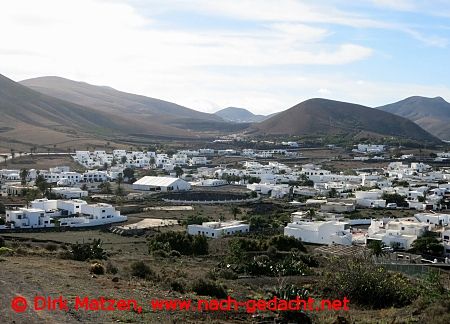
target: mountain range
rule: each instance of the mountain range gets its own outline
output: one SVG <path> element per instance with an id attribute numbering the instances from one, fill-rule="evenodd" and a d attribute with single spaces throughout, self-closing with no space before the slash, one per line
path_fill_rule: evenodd
<path id="1" fill-rule="evenodd" d="M 218 116 L 227 121 L 238 123 L 254 123 L 263 121 L 271 117 L 270 116 L 258 115 L 254 114 L 248 110 L 243 108 L 231 107 L 227 107 L 214 113 Z"/>
<path id="2" fill-rule="evenodd" d="M 2 117 L 0 121 L 0 141 L 26 145 L 55 143 L 55 139 L 60 142 L 71 141 L 81 137 L 85 137 L 94 139 L 100 135 L 111 135 L 115 132 L 125 132 L 132 122 L 128 117 L 96 111 L 84 106 L 55 98 L 28 88 L 0 75 L 0 112 Z M 141 123 L 137 123 L 135 128 L 143 130 L 145 126 Z"/>
<path id="3" fill-rule="evenodd" d="M 252 126 L 253 134 L 268 135 L 298 135 L 321 134 L 326 135 L 349 134 L 357 134 L 363 132 L 367 134 L 400 137 L 420 141 L 426 141 L 437 142 L 436 138 L 413 122 L 407 119 L 384 111 L 355 104 L 325 99 L 317 98 L 307 100 L 268 119 Z"/>
<path id="4" fill-rule="evenodd" d="M 189 133 L 200 131 L 213 131 L 220 130 L 225 131 L 229 128 L 235 129 L 236 125 L 231 125 L 218 116 L 193 110 L 167 101 L 124 92 L 116 90 L 110 87 L 92 85 L 84 82 L 79 82 L 52 76 L 50 77 L 42 77 L 25 80 L 19 83 L 34 90 L 56 98 L 81 105 L 96 111 L 124 116 L 128 118 L 147 125 L 147 133 L 152 133 L 162 135 L 189 135 Z"/>
<path id="5" fill-rule="evenodd" d="M 175 138 L 209 138 L 232 133 L 244 133 L 250 135 L 266 135 L 363 134 L 400 137 L 420 141 L 438 141 L 435 137 L 408 119 L 412 119 L 435 135 L 445 137 L 449 130 L 446 123 L 450 118 L 448 103 L 441 98 L 431 98 L 413 97 L 397 103 L 376 109 L 354 104 L 318 98 L 305 101 L 285 111 L 269 116 L 255 115 L 245 109 L 230 107 L 213 114 L 204 113 L 166 101 L 120 91 L 109 87 L 93 85 L 57 77 L 42 77 L 16 82 L 0 75 L 0 146 L 6 147 L 19 144 L 23 146 L 38 145 L 48 146 L 60 143 L 73 143 L 78 146 L 84 141 L 95 144 L 99 140 L 112 142 L 131 138 L 146 139 L 154 137 Z M 406 118 L 394 114 L 402 115 Z"/>
<path id="6" fill-rule="evenodd" d="M 430 98 L 417 96 L 413 96 L 397 102 L 376 108 L 378 109 L 395 114 L 399 116 L 407 118 L 414 122 L 430 133 L 439 138 L 445 140 L 450 140 L 450 104 L 441 97 Z"/>

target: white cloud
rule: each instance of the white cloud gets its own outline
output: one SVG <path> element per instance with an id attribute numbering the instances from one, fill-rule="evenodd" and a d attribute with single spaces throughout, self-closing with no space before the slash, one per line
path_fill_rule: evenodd
<path id="1" fill-rule="evenodd" d="M 323 10 L 323 8 L 291 0 L 269 1 L 244 0 L 240 1 L 160 1 L 152 7 L 152 1 L 142 2 L 159 13 L 175 8 L 181 8 L 258 22 L 258 28 L 241 30 L 221 28 L 194 30 L 176 28 L 172 25 L 162 25 L 157 16 L 145 16 L 126 1 L 81 0 L 73 1 L 45 0 L 35 1 L 17 0 L 0 2 L 0 72 L 16 80 L 46 75 L 56 75 L 102 85 L 107 85 L 126 91 L 168 100 L 197 109 L 211 112 L 226 106 L 248 107 L 256 113 L 269 113 L 290 107 L 323 89 L 338 99 L 369 104 L 383 98 L 412 92 L 402 85 L 391 85 L 392 88 L 366 81 L 355 91 L 355 82 L 345 77 L 345 73 L 336 75 L 298 74 L 285 72 L 290 66 L 319 65 L 326 69 L 367 59 L 373 54 L 373 49 L 357 44 L 334 40 L 328 24 L 378 28 L 387 27 L 384 23 L 335 9 Z M 420 90 L 424 93 L 432 93 L 431 89 L 411 86 L 411 90 Z M 438 87 L 442 96 L 449 95 L 448 88 Z M 325 23 L 319 27 L 318 22 Z"/>
<path id="2" fill-rule="evenodd" d="M 428 46 L 444 48 L 448 45 L 449 41 L 448 39 L 443 37 L 432 35 L 428 35 L 426 36 L 419 32 L 415 30 L 408 28 L 403 28 L 404 32 L 407 33 L 416 39 Z"/>
<path id="3" fill-rule="evenodd" d="M 318 1 L 312 2 L 289 0 L 266 1 L 254 0 L 224 1 L 192 0 L 187 2 L 179 1 L 169 2 L 166 8 L 180 7 L 219 16 L 226 16 L 235 19 L 254 21 L 300 23 L 319 23 L 339 25 L 357 28 L 371 28 L 391 30 L 402 32 L 430 46 L 442 47 L 448 41 L 443 37 L 424 35 L 408 25 L 400 22 L 373 18 L 369 14 L 356 13 L 349 11 L 340 10 L 332 6 L 335 1 L 325 5 Z M 430 1 L 404 0 L 367 0 L 371 3 L 382 8 L 404 11 L 419 12 L 439 16 L 450 15 L 450 8 L 447 0 L 442 0 L 430 6 Z M 437 12 L 435 7 L 441 7 L 441 11 Z M 348 5 L 350 1 L 340 1 Z"/>
<path id="4" fill-rule="evenodd" d="M 403 11 L 412 11 L 417 9 L 417 6 L 415 1 L 411 0 L 396 0 L 394 1 L 390 0 L 372 0 L 373 3 L 378 6 L 396 10 Z"/>

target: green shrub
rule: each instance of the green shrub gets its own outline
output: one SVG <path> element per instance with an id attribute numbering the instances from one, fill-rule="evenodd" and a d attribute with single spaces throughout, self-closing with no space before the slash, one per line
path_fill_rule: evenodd
<path id="1" fill-rule="evenodd" d="M 442 256 L 444 249 L 443 245 L 440 242 L 436 236 L 433 232 L 426 232 L 424 235 L 416 239 L 412 244 L 412 251 L 416 253 L 429 255 L 436 256 Z"/>
<path id="2" fill-rule="evenodd" d="M 159 250 L 155 250 L 152 252 L 153 256 L 158 257 L 165 258 L 169 256 L 169 254 L 166 250 L 162 249 L 157 249 Z"/>
<path id="3" fill-rule="evenodd" d="M 390 273 L 383 268 L 372 264 L 366 260 L 357 259 L 346 262 L 341 262 L 328 266 L 333 270 L 327 273 L 321 283 L 323 290 L 325 296 L 340 298 L 345 295 L 353 303 L 378 309 L 386 307 L 402 307 L 411 303 L 418 296 L 418 290 L 414 284 L 406 277 L 399 273 Z"/>
<path id="4" fill-rule="evenodd" d="M 299 288 L 291 284 L 285 284 L 276 288 L 272 296 L 285 300 L 295 300 L 297 297 L 303 300 L 307 300 L 309 296 L 309 292 L 304 288 Z M 286 311 L 279 311 L 279 315 L 283 322 L 290 323 L 312 323 L 312 321 L 308 314 L 301 310 L 295 311 L 290 310 Z"/>
<path id="5" fill-rule="evenodd" d="M 49 251 L 53 252 L 57 250 L 58 249 L 58 245 L 57 245 L 53 243 L 48 243 L 43 247 L 48 251 Z"/>
<path id="6" fill-rule="evenodd" d="M 192 291 L 194 291 L 197 295 L 208 296 L 218 298 L 226 298 L 227 294 L 225 289 L 222 285 L 210 280 L 198 279 L 193 282 L 192 287 Z"/>
<path id="7" fill-rule="evenodd" d="M 207 255 L 208 253 L 208 242 L 206 237 L 201 235 L 197 235 L 193 237 L 192 242 L 192 254 L 195 255 Z"/>
<path id="8" fill-rule="evenodd" d="M 103 275 L 105 272 L 105 270 L 104 266 L 100 263 L 97 262 L 90 265 L 90 273 L 97 275 Z"/>
<path id="9" fill-rule="evenodd" d="M 273 273 L 270 275 L 292 276 L 297 275 L 306 275 L 311 274 L 309 267 L 303 262 L 301 254 L 294 253 L 290 253 L 290 254 L 286 256 L 282 259 L 273 265 L 272 270 L 273 268 Z"/>
<path id="10" fill-rule="evenodd" d="M 63 250 L 58 252 L 57 257 L 61 259 L 73 259 L 73 254 L 68 250 Z"/>
<path id="11" fill-rule="evenodd" d="M 201 225 L 204 222 L 208 222 L 210 219 L 207 217 L 199 214 L 197 215 L 189 215 L 187 219 L 182 221 L 182 225 L 186 225 L 184 226 L 195 224 Z"/>
<path id="12" fill-rule="evenodd" d="M 3 246 L 4 247 L 0 247 L 0 256 L 7 256 L 12 255 L 14 254 L 14 250 Z"/>
<path id="13" fill-rule="evenodd" d="M 101 246 L 103 245 L 100 239 L 95 239 L 90 243 L 81 243 L 71 244 L 70 252 L 74 260 L 80 261 L 84 261 L 90 259 L 96 259 L 100 260 L 102 259 L 106 259 L 106 253 Z"/>
<path id="14" fill-rule="evenodd" d="M 247 264 L 244 271 L 250 275 L 265 276 L 276 276 L 281 275 L 281 276 L 304 275 L 310 274 L 310 271 L 308 267 L 302 260 L 300 254 L 291 253 L 278 260 L 275 260 L 266 255 L 261 255 L 254 257 L 252 261 Z"/>
<path id="15" fill-rule="evenodd" d="M 307 254 L 299 254 L 301 253 L 297 254 L 298 258 L 309 267 L 317 267 L 319 266 L 319 262 L 314 256 Z"/>
<path id="16" fill-rule="evenodd" d="M 171 280 L 170 286 L 173 291 L 176 291 L 180 293 L 185 293 L 186 289 L 185 288 L 185 283 L 179 280 L 173 280 L 172 282 Z"/>
<path id="17" fill-rule="evenodd" d="M 293 249 L 298 249 L 299 251 L 306 252 L 306 249 L 301 241 L 293 237 L 281 235 L 277 235 L 272 237 L 268 240 L 267 245 L 276 247 L 277 250 L 282 251 L 289 251 Z"/>
<path id="18" fill-rule="evenodd" d="M 180 232 L 167 232 L 163 233 L 159 233 L 151 238 L 149 241 L 149 252 L 151 253 L 158 250 L 162 250 L 168 253 L 174 250 L 178 252 L 182 255 L 203 255 L 208 253 L 208 242 L 206 237 L 200 236 L 193 236 L 186 233 Z"/>
<path id="19" fill-rule="evenodd" d="M 218 271 L 217 274 L 218 277 L 221 278 L 228 280 L 234 280 L 238 278 L 238 276 L 233 270 L 229 269 L 222 269 Z"/>
<path id="20" fill-rule="evenodd" d="M 246 266 L 245 272 L 251 275 L 259 276 L 264 275 L 269 275 L 273 273 L 272 269 L 272 265 L 273 263 L 269 257 L 270 256 L 264 255 L 261 255 L 254 257 L 252 261 Z"/>
<path id="21" fill-rule="evenodd" d="M 153 279 L 154 275 L 155 275 L 154 271 L 147 265 L 142 261 L 138 261 L 131 264 L 131 275 L 142 279 Z"/>
<path id="22" fill-rule="evenodd" d="M 116 266 L 110 261 L 109 260 L 106 264 L 106 273 L 112 274 L 116 274 L 118 273 L 118 269 L 117 266 Z"/>

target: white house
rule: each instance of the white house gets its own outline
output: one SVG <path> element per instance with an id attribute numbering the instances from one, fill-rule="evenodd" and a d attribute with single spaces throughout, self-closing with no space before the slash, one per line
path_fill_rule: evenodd
<path id="1" fill-rule="evenodd" d="M 367 241 L 374 240 L 382 241 L 387 246 L 393 246 L 397 245 L 399 248 L 410 249 L 414 241 L 425 233 L 429 229 L 429 225 L 417 222 L 406 220 L 382 219 L 384 220 L 372 220 L 368 230 Z"/>
<path id="2" fill-rule="evenodd" d="M 291 236 L 301 240 L 307 243 L 322 244 L 331 245 L 329 244 L 352 245 L 352 234 L 349 229 L 350 225 L 346 222 L 332 221 L 296 221 L 288 224 L 284 229 L 284 236 Z"/>
<path id="3" fill-rule="evenodd" d="M 339 202 L 328 202 L 322 205 L 321 204 L 320 210 L 323 212 L 342 213 L 355 211 L 355 204 L 353 203 Z"/>
<path id="4" fill-rule="evenodd" d="M 362 207 L 377 208 L 385 208 L 386 206 L 386 200 L 382 199 L 381 198 L 381 197 L 383 193 L 381 190 L 371 190 L 369 191 L 356 191 L 355 194 L 356 201 L 357 205 Z"/>
<path id="5" fill-rule="evenodd" d="M 46 198 L 40 198 L 42 199 L 37 199 L 31 202 L 31 208 L 37 209 L 41 209 L 45 211 L 46 212 L 50 212 L 58 210 L 58 201 L 56 200 L 50 200 Z"/>
<path id="6" fill-rule="evenodd" d="M 86 182 L 104 182 L 108 180 L 108 175 L 106 171 L 91 170 L 87 170 L 83 175 L 83 181 Z"/>
<path id="7" fill-rule="evenodd" d="M 205 179 L 194 183 L 193 185 L 197 186 L 210 187 L 215 187 L 227 185 L 227 181 L 226 180 L 216 179 Z"/>
<path id="8" fill-rule="evenodd" d="M 254 191 L 260 194 L 266 195 L 270 195 L 273 198 L 282 198 L 287 195 L 288 195 L 290 190 L 290 186 L 286 185 L 283 184 L 279 185 L 264 183 L 254 183 L 252 184 L 247 184 L 247 189 Z"/>
<path id="9" fill-rule="evenodd" d="M 83 200 L 79 199 L 73 199 L 71 200 L 58 200 L 57 203 L 57 207 L 60 211 L 61 209 L 61 214 L 62 216 L 75 215 L 80 215 L 82 212 L 82 207 L 83 205 L 87 205 L 87 202 Z"/>
<path id="10" fill-rule="evenodd" d="M 446 226 L 449 224 L 450 220 L 450 216 L 449 214 L 431 213 L 419 213 L 414 215 L 415 218 L 419 221 L 423 223 L 431 224 L 436 225 Z"/>
<path id="11" fill-rule="evenodd" d="M 113 206 L 103 203 L 93 204 L 95 205 L 81 204 L 81 216 L 72 217 L 58 218 L 60 226 L 75 227 L 84 227 L 104 225 L 114 223 L 127 221 L 127 216 L 122 216 L 119 211 L 115 210 Z"/>
<path id="12" fill-rule="evenodd" d="M 184 180 L 178 178 L 166 177 L 146 176 L 133 183 L 132 187 L 135 190 L 162 192 L 187 191 L 191 189 L 191 185 Z"/>
<path id="13" fill-rule="evenodd" d="M 195 224 L 191 225 L 188 225 L 187 232 L 191 235 L 203 235 L 212 238 L 218 238 L 225 235 L 232 235 L 236 233 L 248 233 L 250 229 L 249 225 L 241 221 L 234 221 L 222 222 L 205 222 L 200 225 Z"/>
<path id="14" fill-rule="evenodd" d="M 202 165 L 206 165 L 207 163 L 208 162 L 206 157 L 204 156 L 193 156 L 190 161 L 190 165 L 195 166 Z"/>
<path id="15" fill-rule="evenodd" d="M 53 227 L 54 225 L 49 215 L 46 215 L 45 211 L 41 209 L 29 208 L 20 208 L 17 210 L 6 210 L 6 223 L 11 225 L 12 228 L 22 228 L 29 229 L 38 228 Z"/>
<path id="16" fill-rule="evenodd" d="M 65 180 L 65 183 L 72 185 L 78 183 L 82 180 L 82 175 L 76 172 L 66 171 L 62 171 L 58 169 L 54 168 L 56 169 L 51 169 L 48 171 L 42 171 L 41 174 L 47 182 L 52 183 L 57 183 L 62 180 Z M 64 169 L 62 170 L 66 170 L 68 169 Z"/>
<path id="17" fill-rule="evenodd" d="M 51 189 L 53 193 L 54 193 L 59 197 L 66 199 L 70 199 L 86 197 L 88 196 L 88 191 L 83 190 L 79 188 L 73 187 L 57 187 Z"/>
<path id="18" fill-rule="evenodd" d="M 358 148 L 352 151 L 363 153 L 380 153 L 384 151 L 385 150 L 385 146 L 383 145 L 365 144 L 358 144 L 357 147 Z"/>
<path id="19" fill-rule="evenodd" d="M 127 216 L 122 216 L 112 205 L 101 203 L 92 205 L 88 205 L 85 201 L 76 199 L 67 201 L 57 200 L 38 199 L 31 203 L 31 208 L 20 208 L 17 210 L 7 210 L 6 215 L 6 222 L 12 228 L 23 228 L 28 229 L 37 228 L 54 227 L 57 220 L 60 226 L 75 227 L 82 227 L 103 225 L 118 222 L 122 222 L 127 220 Z"/>

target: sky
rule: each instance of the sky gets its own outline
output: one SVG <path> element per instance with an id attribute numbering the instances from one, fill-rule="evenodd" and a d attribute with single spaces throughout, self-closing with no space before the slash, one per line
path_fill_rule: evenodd
<path id="1" fill-rule="evenodd" d="M 230 106 L 246 108 L 256 114 L 268 114 L 284 110 L 307 99 L 319 97 L 362 104 L 373 107 L 397 101 L 413 95 L 433 97 L 440 96 L 450 102 L 450 1 L 444 0 L 327 0 L 188 0 L 64 0 L 15 0 L 0 2 L 0 73 L 16 81 L 42 76 L 53 75 L 170 101 L 196 110 L 211 112 Z"/>

